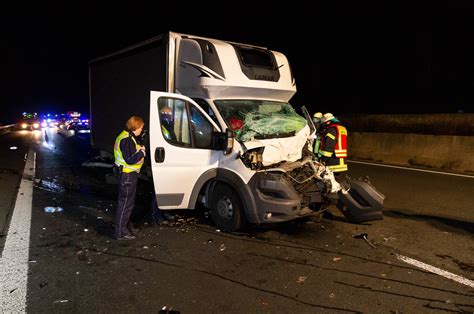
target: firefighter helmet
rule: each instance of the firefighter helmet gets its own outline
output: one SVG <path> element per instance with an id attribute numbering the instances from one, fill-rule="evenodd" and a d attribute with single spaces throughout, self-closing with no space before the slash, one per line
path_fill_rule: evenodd
<path id="1" fill-rule="evenodd" d="M 322 118 L 322 123 L 325 123 L 329 121 L 338 122 L 340 121 L 331 113 L 325 113 Z"/>
<path id="2" fill-rule="evenodd" d="M 317 128 L 320 126 L 321 122 L 321 120 L 323 116 L 321 112 L 316 112 L 313 116 L 313 122 Z"/>
<path id="3" fill-rule="evenodd" d="M 321 119 L 323 116 L 324 115 L 320 112 L 316 112 L 313 116 L 313 119 Z"/>

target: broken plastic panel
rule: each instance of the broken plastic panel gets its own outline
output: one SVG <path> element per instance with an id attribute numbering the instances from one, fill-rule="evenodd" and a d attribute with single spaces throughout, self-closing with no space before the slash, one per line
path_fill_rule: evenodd
<path id="1" fill-rule="evenodd" d="M 306 126 L 306 119 L 299 115 L 289 103 L 281 102 L 257 100 L 216 100 L 215 104 L 229 127 L 235 133 L 235 137 L 238 141 L 245 142 L 254 139 L 267 139 L 292 136 Z"/>

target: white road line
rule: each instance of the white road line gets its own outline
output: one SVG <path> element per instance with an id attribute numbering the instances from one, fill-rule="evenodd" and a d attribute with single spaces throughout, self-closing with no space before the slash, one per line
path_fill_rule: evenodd
<path id="1" fill-rule="evenodd" d="M 388 165 L 375 163 L 365 162 L 358 161 L 348 160 L 348 162 L 353 163 L 365 164 L 370 165 L 383 167 L 394 168 L 402 169 L 407 170 L 423 172 L 434 173 L 438 174 L 455 176 L 471 178 L 474 179 L 474 176 L 468 175 L 450 173 L 437 171 L 428 170 L 413 168 L 398 166 Z"/>
<path id="2" fill-rule="evenodd" d="M 33 185 L 33 180 L 35 173 L 35 155 L 34 151 L 30 149 L 24 170 L 14 209 L 0 262 L 0 312 L 26 312 L 27 281 L 30 235 L 31 213 L 32 207 Z"/>
<path id="3" fill-rule="evenodd" d="M 397 257 L 399 260 L 425 270 L 452 280 L 467 286 L 474 288 L 474 281 L 441 269 L 408 257 L 401 255 L 397 254 Z"/>

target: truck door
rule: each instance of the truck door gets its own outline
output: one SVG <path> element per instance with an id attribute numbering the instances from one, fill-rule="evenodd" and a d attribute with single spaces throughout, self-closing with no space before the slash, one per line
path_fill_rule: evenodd
<path id="1" fill-rule="evenodd" d="M 213 133 L 221 131 L 218 125 L 191 99 L 182 95 L 151 91 L 150 98 L 150 155 L 155 192 L 160 209 L 168 209 L 193 208 L 195 204 L 189 204 L 190 196 L 200 176 L 209 169 L 216 168 L 223 152 L 211 149 Z"/>

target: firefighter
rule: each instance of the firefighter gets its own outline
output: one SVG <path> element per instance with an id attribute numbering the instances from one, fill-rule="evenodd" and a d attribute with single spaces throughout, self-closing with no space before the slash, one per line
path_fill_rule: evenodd
<path id="1" fill-rule="evenodd" d="M 316 143 L 314 149 L 315 156 L 337 175 L 348 170 L 346 161 L 347 155 L 347 131 L 345 127 L 341 125 L 340 121 L 330 113 L 325 113 L 320 119 L 320 127 L 317 133 L 320 140 L 320 144 Z"/>
<path id="2" fill-rule="evenodd" d="M 314 156 L 317 156 L 318 154 L 321 142 L 321 137 L 319 133 L 319 130 L 321 126 L 321 122 L 323 115 L 321 112 L 316 112 L 313 116 L 313 123 L 316 129 L 313 142 L 313 150 Z"/>

